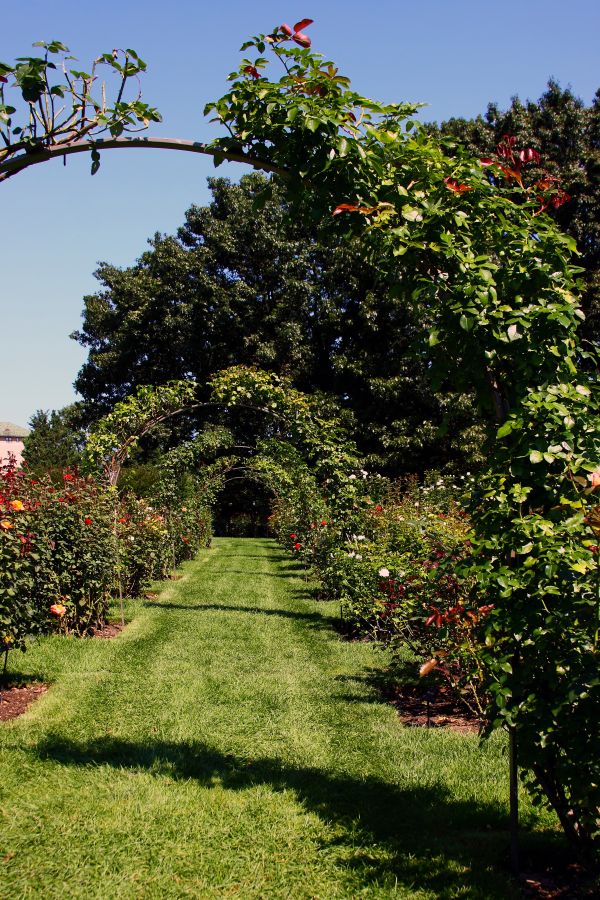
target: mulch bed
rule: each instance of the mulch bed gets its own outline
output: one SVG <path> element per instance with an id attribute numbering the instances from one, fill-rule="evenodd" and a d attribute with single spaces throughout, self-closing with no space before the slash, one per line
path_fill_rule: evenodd
<path id="1" fill-rule="evenodd" d="M 469 711 L 467 707 L 459 701 L 447 685 L 440 683 L 431 686 L 398 684 L 394 677 L 384 676 L 374 680 L 374 685 L 384 700 L 394 706 L 400 719 L 405 726 L 438 728 L 443 727 L 462 732 L 478 732 L 482 723 L 479 717 Z M 374 640 L 373 636 L 362 634 L 351 624 L 340 618 L 334 626 L 343 639 L 352 642 L 361 642 L 370 643 Z"/>
<path id="2" fill-rule="evenodd" d="M 600 889 L 598 880 L 585 871 L 580 865 L 573 863 L 559 870 L 548 869 L 544 872 L 528 873 L 522 873 L 520 880 L 521 886 L 525 897 L 537 900 L 585 900 L 585 898 L 598 898 Z"/>
<path id="3" fill-rule="evenodd" d="M 17 717 L 26 711 L 31 704 L 48 690 L 49 685 L 42 683 L 28 685 L 10 686 L 6 688 L 0 688 L 0 721 L 6 721 Z"/>
<path id="4" fill-rule="evenodd" d="M 100 628 L 96 628 L 92 630 L 92 637 L 96 638 L 107 639 L 115 637 L 122 632 L 124 626 L 119 623 L 107 623 Z"/>
<path id="5" fill-rule="evenodd" d="M 444 685 L 439 685 L 429 689 L 418 687 L 389 685 L 384 688 L 385 699 L 395 707 L 403 724 L 410 727 L 426 727 L 437 728 L 442 727 L 464 732 L 477 732 L 481 724 L 480 719 L 457 701 L 449 689 Z"/>

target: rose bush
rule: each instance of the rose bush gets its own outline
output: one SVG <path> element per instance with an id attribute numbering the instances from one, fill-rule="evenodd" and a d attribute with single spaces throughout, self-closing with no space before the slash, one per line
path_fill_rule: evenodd
<path id="1" fill-rule="evenodd" d="M 0 623 L 4 648 L 24 647 L 27 635 L 51 630 L 58 620 L 62 629 L 84 634 L 104 621 L 114 581 L 115 556 L 112 505 L 106 492 L 92 480 L 70 472 L 64 473 L 62 485 L 57 485 L 48 478 L 31 479 L 26 471 L 4 466 L 0 475 L 0 508 L 2 515 L 0 554 Z"/>
<path id="2" fill-rule="evenodd" d="M 105 623 L 111 598 L 116 595 L 119 584 L 124 595 L 136 596 L 145 583 L 165 577 L 172 566 L 190 558 L 210 540 L 210 509 L 198 491 L 174 508 L 159 509 L 146 500 L 130 495 L 120 498 L 115 490 L 77 472 L 63 472 L 59 484 L 56 477 L 32 478 L 26 470 L 6 465 L 0 469 L 0 651 L 26 648 L 27 637 L 54 631 L 84 635 Z"/>
<path id="3" fill-rule="evenodd" d="M 296 465 L 294 486 L 290 477 L 279 485 L 284 492 L 274 504 L 270 525 L 282 545 L 312 570 L 322 596 L 339 601 L 345 628 L 352 634 L 381 641 L 402 653 L 408 645 L 413 654 L 413 672 L 443 679 L 469 708 L 483 718 L 486 694 L 480 656 L 484 647 L 483 623 L 492 608 L 472 598 L 472 579 L 458 575 L 461 565 L 470 552 L 470 519 L 464 507 L 465 482 L 432 475 L 423 487 L 410 479 L 395 485 L 360 470 L 343 476 L 354 500 L 349 508 L 344 496 L 344 510 L 335 507 L 340 490 L 328 491 L 329 483 L 320 490 L 308 472 Z"/>

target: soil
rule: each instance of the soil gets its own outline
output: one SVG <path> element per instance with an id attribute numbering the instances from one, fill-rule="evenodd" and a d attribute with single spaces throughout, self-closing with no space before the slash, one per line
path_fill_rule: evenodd
<path id="1" fill-rule="evenodd" d="M 107 623 L 100 628 L 93 629 L 92 633 L 92 637 L 106 639 L 113 638 L 122 632 L 124 626 L 119 623 Z"/>
<path id="2" fill-rule="evenodd" d="M 445 685 L 438 685 L 434 688 L 425 690 L 420 687 L 388 685 L 384 690 L 385 699 L 395 707 L 403 724 L 410 727 L 444 727 L 452 730 L 476 732 L 480 730 L 481 720 L 458 701 Z"/>
<path id="3" fill-rule="evenodd" d="M 5 721 L 16 718 L 23 713 L 31 704 L 48 690 L 48 685 L 43 683 L 25 685 L 11 686 L 4 688 L 0 688 L 0 721 Z"/>
<path id="4" fill-rule="evenodd" d="M 529 873 L 522 873 L 520 880 L 523 891 L 525 897 L 537 900 L 585 900 L 585 898 L 599 898 L 599 881 L 578 865 L 573 863 L 559 870 L 549 869 L 543 872 Z"/>
<path id="5" fill-rule="evenodd" d="M 384 700 L 394 706 L 400 719 L 404 725 L 411 727 L 428 727 L 432 728 L 443 727 L 462 732 L 479 732 L 483 721 L 459 701 L 447 685 L 439 683 L 427 688 L 423 685 L 402 685 L 392 676 L 386 673 L 380 674 L 372 679 L 372 685 L 377 689 Z M 343 639 L 353 642 L 373 643 L 374 637 L 357 632 L 355 628 L 342 619 L 336 623 L 336 629 Z"/>

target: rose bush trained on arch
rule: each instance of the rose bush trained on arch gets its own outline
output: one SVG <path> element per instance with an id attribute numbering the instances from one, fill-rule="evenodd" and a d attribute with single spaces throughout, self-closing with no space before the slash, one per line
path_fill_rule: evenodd
<path id="1" fill-rule="evenodd" d="M 411 117 L 416 108 L 408 104 L 377 104 L 352 91 L 334 65 L 294 38 L 297 32 L 282 26 L 269 35 L 258 35 L 243 46 L 253 56 L 244 58 L 227 94 L 207 108 L 229 131 L 212 145 L 218 151 L 255 157 L 286 173 L 284 183 L 296 214 L 330 218 L 332 228 L 343 229 L 379 267 L 388 289 L 418 308 L 423 326 L 422 352 L 429 360 L 433 378 L 474 387 L 488 415 L 488 467 L 473 496 L 474 546 L 468 566 L 481 599 L 494 606 L 488 620 L 485 663 L 492 693 L 491 723 L 515 731 L 530 786 L 554 807 L 570 840 L 587 849 L 600 836 L 600 769 L 599 584 L 594 525 L 599 509 L 593 492 L 600 455 L 596 360 L 577 343 L 577 326 L 583 316 L 576 297 L 578 269 L 571 264 L 574 242 L 558 231 L 543 209 L 568 200 L 549 178 L 528 187 L 524 168 L 533 151 L 506 143 L 494 158 L 474 161 L 454 145 L 434 140 Z M 271 79 L 267 49 L 281 71 Z"/>

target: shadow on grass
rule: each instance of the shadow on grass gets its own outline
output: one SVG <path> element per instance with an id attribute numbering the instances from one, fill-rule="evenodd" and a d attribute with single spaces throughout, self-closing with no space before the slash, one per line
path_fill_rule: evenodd
<path id="1" fill-rule="evenodd" d="M 276 758 L 247 759 L 220 751 L 198 742 L 174 742 L 152 741 L 136 743 L 108 736 L 82 744 L 52 734 L 30 752 L 42 759 L 69 766 L 93 767 L 102 765 L 147 772 L 172 779 L 193 779 L 205 787 L 220 786 L 233 791 L 244 790 L 256 785 L 267 785 L 276 791 L 292 790 L 305 808 L 338 828 L 330 846 L 340 846 L 338 865 L 352 868 L 365 883 L 392 884 L 396 882 L 434 892 L 439 899 L 461 896 L 489 898 L 517 896 L 506 870 L 508 830 L 507 813 L 497 805 L 453 800 L 444 784 L 403 789 L 374 776 L 356 777 L 292 765 Z M 534 843 L 542 839 L 547 851 L 548 837 L 533 836 Z"/>
<path id="2" fill-rule="evenodd" d="M 41 684 L 48 681 L 48 673 L 33 673 L 12 671 L 9 666 L 5 674 L 0 674 L 0 692 L 14 688 L 22 688 Z"/>
<path id="3" fill-rule="evenodd" d="M 388 702 L 395 693 L 399 685 L 410 688 L 420 688 L 425 692 L 436 694 L 439 682 L 430 680 L 424 685 L 424 679 L 419 676 L 419 668 L 421 661 L 416 658 L 408 662 L 402 668 L 389 665 L 388 647 L 381 643 L 371 642 L 371 646 L 377 648 L 381 653 L 382 666 L 378 667 L 367 667 L 357 674 L 336 676 L 336 681 L 367 687 L 377 702 Z"/>
<path id="4" fill-rule="evenodd" d="M 363 675 L 338 675 L 334 677 L 334 682 L 348 687 L 348 692 L 337 694 L 338 698 L 349 702 L 367 704 L 379 704 L 388 702 L 391 691 L 391 685 L 389 679 L 385 677 L 385 670 L 367 669 Z M 368 690 L 359 690 L 366 687 Z M 352 688 L 358 689 L 353 692 Z"/>
<path id="5" fill-rule="evenodd" d="M 332 626 L 332 620 L 317 612 L 313 613 L 298 612 L 282 609 L 265 608 L 253 606 L 230 605 L 209 603 L 193 605 L 173 603 L 169 601 L 163 602 L 148 601 L 144 603 L 145 607 L 151 608 L 174 609 L 187 611 L 241 613 L 265 615 L 306 622 L 320 628 L 331 630 Z"/>
<path id="6" fill-rule="evenodd" d="M 223 570 L 224 574 L 229 575 L 257 576 L 261 577 L 270 578 L 288 579 L 291 577 L 302 575 L 304 571 L 301 566 L 294 566 L 294 568 L 286 568 L 282 571 L 277 572 L 269 571 L 249 570 L 228 568 Z"/>
<path id="7" fill-rule="evenodd" d="M 241 559 L 258 559 L 260 560 L 280 563 L 286 559 L 283 550 L 279 552 L 272 552 L 257 554 L 250 554 L 239 552 L 239 550 L 228 551 L 219 546 L 218 551 L 220 560 L 229 558 L 238 560 Z"/>
<path id="8" fill-rule="evenodd" d="M 305 566 L 299 561 L 295 559 L 291 559 L 282 555 L 272 555 L 268 554 L 259 556 L 251 556 L 236 554 L 226 554 L 225 557 L 230 557 L 233 562 L 241 565 L 243 561 L 250 560 L 258 560 L 276 565 L 279 571 L 275 572 L 265 571 L 256 572 L 255 574 L 267 575 L 298 574 L 303 574 L 306 570 Z M 238 568 L 230 568 L 228 564 L 220 569 L 219 576 L 231 573 L 248 574 L 253 574 L 246 569 Z M 222 560 L 223 556 L 219 558 Z"/>
<path id="9" fill-rule="evenodd" d="M 297 559 L 291 557 L 282 550 L 260 554 L 251 554 L 241 553 L 237 551 L 226 551 L 219 547 L 219 560 L 230 559 L 237 562 L 249 560 L 257 560 L 274 564 L 283 569 L 289 571 L 304 571 L 305 567 L 303 563 Z M 222 572 L 232 571 L 225 568 Z"/>

